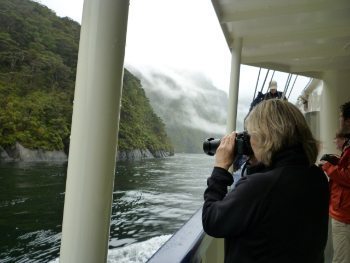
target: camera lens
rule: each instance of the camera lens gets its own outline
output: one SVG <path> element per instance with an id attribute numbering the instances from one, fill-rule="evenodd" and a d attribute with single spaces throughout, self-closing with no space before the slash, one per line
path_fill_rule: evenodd
<path id="1" fill-rule="evenodd" d="M 249 134 L 245 131 L 236 134 L 235 143 L 234 155 L 236 156 L 245 155 L 252 155 L 253 151 L 250 144 L 250 138 Z M 215 155 L 217 149 L 220 144 L 220 139 L 208 138 L 203 143 L 203 151 L 207 154 L 211 156 Z"/>
<path id="2" fill-rule="evenodd" d="M 203 151 L 207 154 L 211 156 L 215 155 L 217 149 L 220 144 L 220 139 L 208 138 L 203 143 Z"/>

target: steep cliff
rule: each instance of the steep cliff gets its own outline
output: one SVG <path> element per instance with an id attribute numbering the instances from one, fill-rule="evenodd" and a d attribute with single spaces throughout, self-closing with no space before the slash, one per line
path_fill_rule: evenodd
<path id="1" fill-rule="evenodd" d="M 49 155 L 56 151 L 63 151 L 68 153 L 77 59 L 80 30 L 80 25 L 68 18 L 60 18 L 48 8 L 38 3 L 27 0 L 0 0 L 0 135 L 1 157 L 7 154 L 11 158 L 19 159 L 11 155 L 14 149 L 22 149 L 17 145 L 32 151 L 40 151 Z M 138 79 L 125 69 L 119 139 L 119 150 L 124 153 L 120 156 L 132 156 L 135 151 L 152 153 L 146 157 L 157 156 L 173 153 L 173 148 L 167 136 L 164 123 L 154 112 Z"/>

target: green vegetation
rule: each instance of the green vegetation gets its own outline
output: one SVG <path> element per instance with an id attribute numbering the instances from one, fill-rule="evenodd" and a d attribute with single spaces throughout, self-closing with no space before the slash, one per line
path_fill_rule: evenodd
<path id="1" fill-rule="evenodd" d="M 0 145 L 6 148 L 18 142 L 30 149 L 59 150 L 68 149 L 69 141 L 78 49 L 80 30 L 80 25 L 69 18 L 59 18 L 48 8 L 38 3 L 27 0 L 0 0 L 0 134 Z M 125 69 L 119 141 L 119 150 L 142 149 L 148 148 L 152 152 L 160 149 L 172 151 L 172 147 L 166 135 L 163 122 L 153 111 L 138 80 Z"/>
<path id="2" fill-rule="evenodd" d="M 176 153 L 203 153 L 203 141 L 209 137 L 220 138 L 224 135 L 224 131 L 220 134 L 218 127 L 225 127 L 227 116 L 228 98 L 225 92 L 217 89 L 211 82 L 207 80 L 204 76 L 188 72 L 182 72 L 178 74 L 180 78 L 174 77 L 177 74 L 167 75 L 156 70 L 152 70 L 145 74 L 134 69 L 130 69 L 141 80 L 148 98 L 149 98 L 155 112 L 164 120 L 166 127 L 166 131 L 172 142 Z M 194 89 L 196 93 L 187 92 Z"/>
<path id="3" fill-rule="evenodd" d="M 165 150 L 169 152 L 173 152 L 173 148 L 165 132 L 165 126 L 163 122 L 154 112 L 147 97 L 146 97 L 145 92 L 142 88 L 139 80 L 126 70 L 124 70 L 124 82 L 122 100 L 121 117 L 119 131 L 119 150 L 144 149 L 148 149 L 153 153 L 158 150 Z"/>

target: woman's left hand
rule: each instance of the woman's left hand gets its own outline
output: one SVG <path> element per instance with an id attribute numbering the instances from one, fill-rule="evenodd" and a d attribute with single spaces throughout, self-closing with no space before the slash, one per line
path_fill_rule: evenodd
<path id="1" fill-rule="evenodd" d="M 232 164 L 234 160 L 234 148 L 235 144 L 236 132 L 232 132 L 232 133 L 225 136 L 221 139 L 220 144 L 216 151 L 215 162 L 215 167 L 219 167 L 228 170 Z"/>

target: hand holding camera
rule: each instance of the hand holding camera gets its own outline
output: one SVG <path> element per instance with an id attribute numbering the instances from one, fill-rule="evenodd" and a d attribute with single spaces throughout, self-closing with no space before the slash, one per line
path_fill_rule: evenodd
<path id="1" fill-rule="evenodd" d="M 337 165 L 339 160 L 339 157 L 337 155 L 331 154 L 324 154 L 320 159 L 320 161 L 325 161 L 331 163 L 333 165 Z"/>
<path id="2" fill-rule="evenodd" d="M 250 138 L 249 134 L 246 131 L 242 132 L 236 133 L 234 151 L 234 156 L 247 155 L 247 156 L 252 155 L 253 155 L 253 151 L 250 144 Z M 203 151 L 207 154 L 211 156 L 215 155 L 217 149 L 220 144 L 221 140 L 220 139 L 208 138 L 203 143 Z"/>
<path id="3" fill-rule="evenodd" d="M 205 153 L 212 156 L 217 153 L 215 166 L 225 168 L 223 169 L 228 169 L 232 164 L 235 159 L 243 155 L 253 155 L 253 151 L 250 144 L 250 138 L 247 132 L 246 131 L 239 133 L 232 133 L 224 137 L 220 140 L 218 139 L 210 138 L 204 141 L 203 145 L 203 149 Z"/>
<path id="4" fill-rule="evenodd" d="M 232 165 L 234 158 L 234 153 L 233 155 L 235 144 L 235 139 L 236 135 L 234 132 L 230 134 L 223 137 L 216 151 L 215 162 L 215 167 L 220 167 L 224 169 L 228 170 L 231 165 Z"/>

